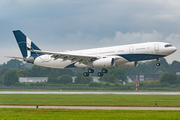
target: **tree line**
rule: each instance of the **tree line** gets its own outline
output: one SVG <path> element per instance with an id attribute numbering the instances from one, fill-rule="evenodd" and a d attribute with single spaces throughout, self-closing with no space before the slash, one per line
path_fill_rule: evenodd
<path id="1" fill-rule="evenodd" d="M 50 68 L 46 67 L 38 66 L 35 65 L 30 68 L 26 67 L 27 65 L 24 64 L 24 63 L 14 59 L 11 60 L 6 63 L 8 64 L 3 64 L 3 66 L 7 66 L 7 68 L 3 68 L 0 72 L 0 84 L 9 85 L 19 84 L 19 77 L 48 77 L 48 83 L 66 84 L 71 83 L 72 83 L 72 77 L 75 76 L 75 83 L 73 84 L 88 84 L 93 81 L 93 80 L 92 76 L 86 77 L 83 76 L 84 69 L 61 69 Z M 125 69 L 118 69 L 111 67 L 113 68 L 109 68 L 109 73 L 105 75 L 105 76 L 101 78 L 101 81 L 104 81 L 112 83 L 118 83 L 118 80 L 121 79 L 124 81 L 125 81 L 127 77 Z M 12 65 L 12 70 L 11 68 Z M 16 66 L 21 66 L 19 67 Z"/>
<path id="2" fill-rule="evenodd" d="M 176 72 L 180 72 L 180 62 L 178 61 L 174 61 L 170 64 L 169 65 L 165 58 L 162 58 L 160 62 L 161 65 L 160 66 L 156 66 L 157 61 L 156 60 L 144 62 L 138 62 L 138 66 L 134 68 L 126 69 L 127 75 L 129 76 L 139 74 L 160 74 L 162 75 L 169 72 L 170 73 L 176 74 Z"/>
<path id="3" fill-rule="evenodd" d="M 76 76 L 74 85 L 75 84 L 87 84 L 91 83 L 91 85 L 95 85 L 92 81 L 92 77 L 90 76 L 96 76 L 96 74 L 95 73 L 88 77 L 84 77 L 82 74 L 85 70 L 84 68 L 70 69 L 57 69 L 45 67 L 38 66 L 34 65 L 32 66 L 26 63 L 13 59 L 9 61 L 8 60 L 7 64 L 0 65 L 1 70 L 0 71 L 0 84 L 9 85 L 19 84 L 18 80 L 20 76 L 21 77 L 48 77 L 48 83 L 62 84 L 66 84 L 71 83 L 72 85 L 72 76 Z M 170 73 L 177 77 L 170 81 L 174 81 L 173 83 L 169 81 L 165 80 L 160 80 L 161 83 L 175 84 L 179 84 L 179 78 L 174 74 L 179 71 L 180 71 L 180 62 L 176 61 L 173 61 L 172 64 L 168 64 L 166 60 L 163 58 L 160 63 L 161 63 L 161 66 L 156 67 L 156 61 L 140 62 L 139 61 L 139 65 L 135 68 L 129 68 L 125 69 L 112 67 L 107 69 L 109 72 L 102 77 L 100 79 L 101 82 L 105 82 L 115 84 L 122 84 L 122 82 L 127 82 L 127 76 L 129 76 L 137 74 L 144 74 L 142 73 L 150 74 L 154 73 L 164 75 L 162 74 L 169 73 L 169 74 L 168 76 L 163 77 L 166 78 L 171 74 Z M 95 68 L 96 71 L 99 71 L 101 69 Z M 170 78 L 169 79 L 173 77 L 171 76 Z"/>

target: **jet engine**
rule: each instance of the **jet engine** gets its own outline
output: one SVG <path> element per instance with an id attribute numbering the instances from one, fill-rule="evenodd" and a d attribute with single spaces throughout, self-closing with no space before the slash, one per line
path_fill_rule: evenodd
<path id="1" fill-rule="evenodd" d="M 29 63 L 33 63 L 34 61 L 34 57 L 28 57 L 30 58 L 25 58 L 27 59 L 23 60 Z"/>
<path id="2" fill-rule="evenodd" d="M 130 62 L 119 65 L 116 66 L 119 68 L 130 68 L 137 67 L 138 63 L 137 61 L 135 62 Z"/>
<path id="3" fill-rule="evenodd" d="M 115 61 L 114 58 L 113 58 L 107 57 L 109 58 L 103 58 L 93 61 L 92 64 L 93 67 L 98 67 L 102 68 L 111 67 L 115 65 Z"/>

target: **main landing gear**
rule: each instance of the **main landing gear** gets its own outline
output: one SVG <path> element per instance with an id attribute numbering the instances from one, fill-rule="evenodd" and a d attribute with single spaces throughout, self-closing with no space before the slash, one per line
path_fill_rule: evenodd
<path id="1" fill-rule="evenodd" d="M 94 69 L 88 68 L 88 71 L 83 73 L 83 76 L 87 76 L 85 77 L 89 76 L 90 73 L 94 73 Z M 96 74 L 100 77 L 101 75 L 102 77 L 104 73 L 108 73 L 108 70 L 104 68 L 102 68 L 101 72 L 99 72 Z"/>
<path id="2" fill-rule="evenodd" d="M 158 58 L 157 61 L 156 66 L 160 66 L 160 62 L 159 64 L 160 61 L 160 58 Z"/>
<path id="3" fill-rule="evenodd" d="M 83 75 L 87 77 L 87 75 L 88 77 L 90 73 L 94 73 L 94 69 L 88 68 L 88 71 L 83 73 Z"/>
<path id="4" fill-rule="evenodd" d="M 96 74 L 100 77 L 101 75 L 102 77 L 104 73 L 108 73 L 108 70 L 104 68 L 102 68 L 101 72 L 99 72 Z"/>

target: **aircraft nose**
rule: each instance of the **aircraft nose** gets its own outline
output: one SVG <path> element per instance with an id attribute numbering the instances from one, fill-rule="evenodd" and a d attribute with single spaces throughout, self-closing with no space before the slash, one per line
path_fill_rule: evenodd
<path id="1" fill-rule="evenodd" d="M 172 53 L 174 53 L 177 49 L 178 48 L 174 47 L 172 49 Z"/>

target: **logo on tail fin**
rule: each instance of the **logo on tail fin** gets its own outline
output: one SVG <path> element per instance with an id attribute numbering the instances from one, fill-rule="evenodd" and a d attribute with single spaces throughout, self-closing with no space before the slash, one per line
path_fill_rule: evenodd
<path id="1" fill-rule="evenodd" d="M 29 48 L 31 48 L 31 41 L 27 36 L 26 38 L 26 46 Z M 31 51 L 27 51 L 27 57 L 28 59 L 31 55 Z"/>

